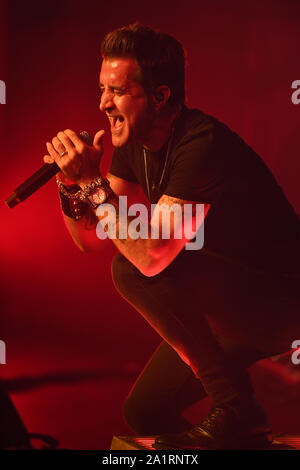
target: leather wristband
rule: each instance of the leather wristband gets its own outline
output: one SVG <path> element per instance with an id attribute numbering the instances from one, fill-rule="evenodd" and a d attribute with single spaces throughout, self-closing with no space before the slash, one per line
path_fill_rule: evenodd
<path id="1" fill-rule="evenodd" d="M 69 197 L 65 195 L 59 190 L 59 194 L 61 203 L 61 207 L 64 214 L 69 217 L 75 220 L 79 220 L 85 215 L 89 208 L 89 204 L 80 200 L 79 198 L 75 197 Z M 78 192 L 78 188 L 75 184 L 74 187 L 68 187 L 69 192 L 74 193 Z"/>

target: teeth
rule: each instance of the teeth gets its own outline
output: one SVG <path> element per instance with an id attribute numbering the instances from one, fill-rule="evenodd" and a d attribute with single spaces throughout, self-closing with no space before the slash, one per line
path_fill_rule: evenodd
<path id="1" fill-rule="evenodd" d="M 118 125 L 120 125 L 124 122 L 124 118 L 121 116 L 110 116 L 110 120 L 112 124 L 114 127 L 118 127 Z"/>

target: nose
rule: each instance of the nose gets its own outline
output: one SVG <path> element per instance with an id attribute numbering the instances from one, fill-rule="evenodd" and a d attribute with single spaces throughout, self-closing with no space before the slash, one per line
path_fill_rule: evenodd
<path id="1" fill-rule="evenodd" d="M 102 112 L 105 112 L 110 109 L 114 107 L 113 97 L 113 93 L 112 92 L 108 90 L 104 90 L 102 93 L 99 107 Z"/>

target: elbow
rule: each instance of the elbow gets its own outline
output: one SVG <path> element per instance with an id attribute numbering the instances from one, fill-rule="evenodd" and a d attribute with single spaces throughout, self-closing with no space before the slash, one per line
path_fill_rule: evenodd
<path id="1" fill-rule="evenodd" d="M 163 271 L 172 263 L 183 247 L 182 243 L 175 245 L 172 250 L 169 244 L 160 244 L 153 247 L 149 250 L 147 256 L 143 259 L 143 263 L 141 263 L 137 267 L 142 274 L 147 277 L 153 277 L 159 274 Z"/>
<path id="2" fill-rule="evenodd" d="M 153 241 L 152 244 L 146 251 L 147 255 L 144 257 L 137 267 L 142 274 L 147 277 L 153 277 L 161 273 L 171 262 L 174 259 L 170 257 L 170 250 L 168 250 L 168 245 L 160 243 L 153 244 Z"/>
<path id="3" fill-rule="evenodd" d="M 155 258 L 149 257 L 148 256 L 147 260 L 135 267 L 146 277 L 153 277 L 157 275 L 162 272 L 165 268 L 166 266 L 163 262 L 163 260 L 159 260 Z"/>
<path id="4" fill-rule="evenodd" d="M 160 273 L 163 270 L 153 268 L 151 267 L 152 268 L 146 267 L 148 268 L 138 268 L 141 273 L 142 274 L 146 277 L 153 277 Z"/>
<path id="5" fill-rule="evenodd" d="M 141 273 L 142 274 L 146 277 L 153 277 L 158 274 L 159 274 L 160 271 L 157 271 L 153 269 L 145 268 L 147 269 L 141 268 L 143 269 L 139 268 L 139 270 Z"/>

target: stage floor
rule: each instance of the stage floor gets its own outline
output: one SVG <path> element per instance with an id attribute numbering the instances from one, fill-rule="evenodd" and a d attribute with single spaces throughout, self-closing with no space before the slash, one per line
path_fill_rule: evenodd
<path id="1" fill-rule="evenodd" d="M 141 437 L 129 436 L 114 436 L 111 445 L 110 450 L 115 450 L 174 450 L 174 448 L 164 448 L 160 446 L 152 447 L 155 446 L 155 436 L 145 436 Z M 273 436 L 273 441 L 271 445 L 267 448 L 262 450 L 300 450 L 300 435 L 283 435 L 278 434 Z"/>

